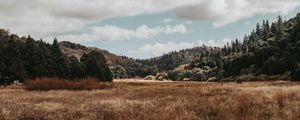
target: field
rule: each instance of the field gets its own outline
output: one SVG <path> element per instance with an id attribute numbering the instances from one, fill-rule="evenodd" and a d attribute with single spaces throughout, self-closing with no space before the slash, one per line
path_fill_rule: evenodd
<path id="1" fill-rule="evenodd" d="M 66 90 L 50 91 L 28 91 L 21 87 L 12 87 L 0 89 L 0 120 L 12 119 L 35 120 L 35 119 L 44 120 L 72 120 L 76 119 L 87 120 L 99 119 L 108 120 L 117 120 L 121 119 L 128 120 L 188 120 L 207 119 L 212 120 L 230 120 L 234 119 L 241 120 L 250 120 L 255 119 L 266 120 L 270 119 L 275 120 L 296 120 L 300 118 L 300 83 L 280 82 L 258 82 L 238 84 L 234 83 L 225 83 L 222 85 L 218 83 L 177 82 L 142 82 L 138 80 L 131 80 L 131 82 L 124 82 L 124 80 L 116 80 L 112 85 L 112 87 L 103 89 L 86 91 L 70 91 Z"/>

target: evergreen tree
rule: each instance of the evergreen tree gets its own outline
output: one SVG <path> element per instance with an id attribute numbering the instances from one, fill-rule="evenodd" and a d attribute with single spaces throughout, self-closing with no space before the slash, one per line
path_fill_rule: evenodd
<path id="1" fill-rule="evenodd" d="M 67 58 L 62 52 L 58 44 L 58 42 L 56 38 L 55 38 L 51 47 L 53 60 L 54 61 L 54 65 L 52 66 L 55 71 L 55 76 L 58 76 L 62 78 L 69 78 L 70 73 L 69 64 Z"/>
<path id="2" fill-rule="evenodd" d="M 282 39 L 283 38 L 285 34 L 284 30 L 285 30 L 284 24 L 281 16 L 278 16 L 277 27 L 276 31 L 277 39 Z"/>
<path id="3" fill-rule="evenodd" d="M 70 58 L 69 56 L 70 66 L 70 75 L 71 79 L 75 80 L 76 79 L 83 79 L 85 76 L 85 68 L 84 64 L 80 63 L 75 56 L 71 56 Z"/>
<path id="4" fill-rule="evenodd" d="M 85 67 L 86 75 L 90 77 L 93 77 L 98 79 L 98 81 L 112 81 L 112 74 L 108 67 L 106 63 L 105 57 L 99 52 L 93 51 L 88 54 L 85 62 Z"/>

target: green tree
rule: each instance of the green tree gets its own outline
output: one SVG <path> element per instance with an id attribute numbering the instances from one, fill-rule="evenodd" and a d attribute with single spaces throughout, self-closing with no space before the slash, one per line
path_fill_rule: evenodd
<path id="1" fill-rule="evenodd" d="M 62 78 L 69 78 L 70 73 L 69 69 L 70 70 L 68 61 L 67 57 L 63 54 L 59 46 L 57 39 L 55 38 L 51 47 L 53 60 L 54 61 L 53 64 L 54 62 L 53 68 L 56 73 L 55 74 L 57 75 L 54 75 Z"/>
<path id="2" fill-rule="evenodd" d="M 72 80 L 79 79 L 81 79 L 85 77 L 85 68 L 84 63 L 83 65 L 80 61 L 79 63 L 77 59 L 75 56 L 71 56 L 70 58 L 69 56 L 70 66 L 70 76 Z"/>
<path id="3" fill-rule="evenodd" d="M 106 65 L 106 60 L 102 53 L 95 51 L 93 51 L 88 54 L 85 62 L 85 67 L 86 75 L 90 77 L 93 77 L 98 79 L 98 81 L 112 81 L 113 76 L 112 75 L 111 71 L 109 69 L 107 63 Z"/>

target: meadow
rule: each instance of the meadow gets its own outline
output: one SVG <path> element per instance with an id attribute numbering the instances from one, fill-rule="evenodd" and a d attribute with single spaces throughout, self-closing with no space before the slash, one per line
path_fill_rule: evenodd
<path id="1" fill-rule="evenodd" d="M 24 87 L 8 87 L 0 89 L 0 119 L 3 120 L 68 120 L 156 120 L 250 120 L 254 119 L 267 120 L 271 119 L 274 120 L 296 120 L 300 118 L 300 83 L 294 82 L 252 82 L 240 84 L 232 83 L 226 83 L 222 84 L 218 83 L 194 82 L 146 82 L 134 81 L 126 82 L 123 80 L 116 80 L 114 83 L 106 84 L 107 87 L 91 90 L 49 90 L 45 91 L 29 90 Z"/>

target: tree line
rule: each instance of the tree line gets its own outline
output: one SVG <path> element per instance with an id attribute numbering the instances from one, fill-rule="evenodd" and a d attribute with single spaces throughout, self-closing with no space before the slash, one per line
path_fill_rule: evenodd
<path id="1" fill-rule="evenodd" d="M 262 24 L 258 23 L 251 33 L 243 38 L 243 40 L 233 40 L 225 45 L 221 48 L 217 47 L 210 47 L 203 45 L 198 48 L 202 48 L 201 52 L 193 53 L 191 59 L 185 59 L 186 63 L 179 65 L 173 69 L 170 69 L 170 66 L 160 66 L 158 61 L 149 64 L 156 64 L 161 71 L 156 74 L 156 78 L 176 80 L 188 80 L 209 81 L 224 80 L 222 81 L 239 80 L 245 81 L 264 80 L 300 80 L 300 13 L 296 17 L 289 20 L 283 20 L 281 16 L 278 16 L 277 22 L 271 23 L 267 20 L 263 20 Z M 163 56 L 160 59 L 171 56 L 175 58 L 174 56 L 180 56 L 181 59 L 188 55 L 187 50 L 182 51 L 173 53 L 173 52 Z M 174 64 L 176 60 L 183 61 L 179 59 L 170 59 L 163 64 Z M 147 64 L 153 60 L 149 59 Z"/>
<path id="2" fill-rule="evenodd" d="M 10 34 L 8 30 L 0 29 L 0 57 L 1 55 L 0 64 L 0 75 L 8 77 L 11 79 L 23 81 L 31 79 L 35 79 L 39 77 L 57 77 L 70 80 L 79 80 L 83 78 L 90 77 L 96 78 L 99 81 L 112 81 L 112 74 L 109 69 L 106 63 L 106 60 L 101 52 L 94 51 L 84 54 L 80 60 L 74 59 L 74 56 L 67 57 L 61 50 L 58 43 L 57 39 L 54 39 L 53 43 L 49 44 L 41 40 L 34 40 L 31 36 L 25 37 L 20 37 L 14 34 Z"/>

